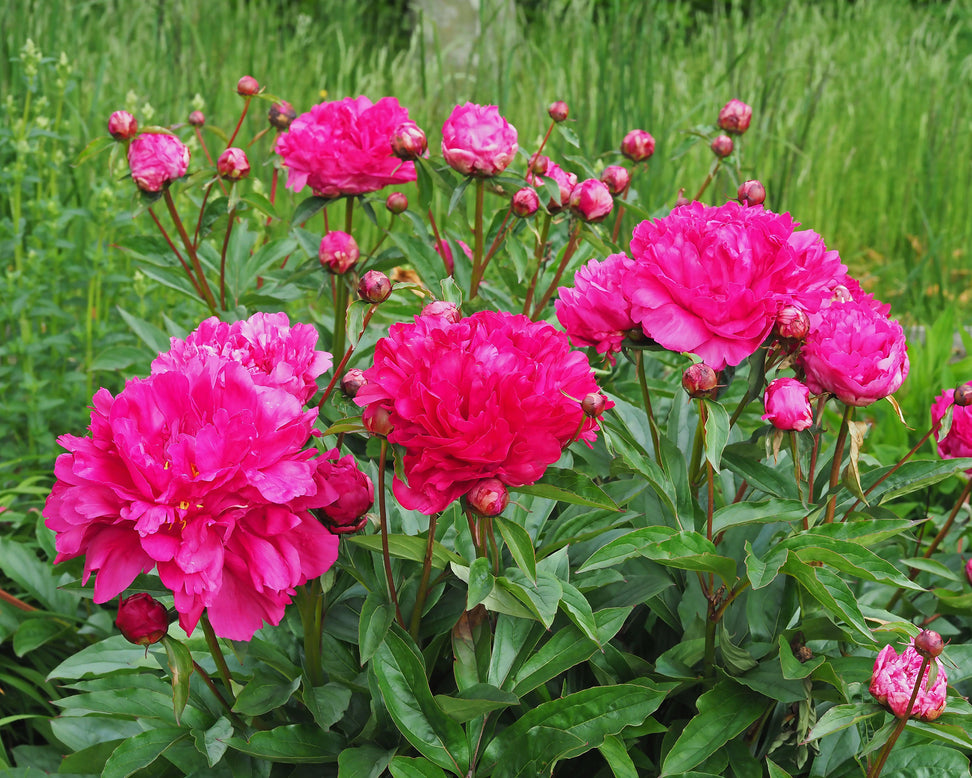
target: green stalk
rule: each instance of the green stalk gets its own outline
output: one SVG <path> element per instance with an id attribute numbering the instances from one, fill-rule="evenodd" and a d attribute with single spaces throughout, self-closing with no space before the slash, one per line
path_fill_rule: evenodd
<path id="1" fill-rule="evenodd" d="M 219 673 L 226 687 L 230 700 L 230 708 L 235 701 L 230 673 L 225 658 L 219 645 L 218 639 L 207 617 L 204 613 L 200 619 L 200 621 L 210 653 L 213 658 Z"/>
<path id="2" fill-rule="evenodd" d="M 428 592 L 435 538 L 435 532 L 438 513 L 431 514 L 429 526 L 427 546 L 424 561 L 422 574 L 414 608 L 412 614 L 410 628 L 410 633 L 414 640 L 418 641 L 419 631 L 422 613 Z"/>
<path id="3" fill-rule="evenodd" d="M 852 418 L 854 406 L 846 405 L 840 429 L 836 443 L 829 484 L 832 492 L 838 485 L 843 451 L 849 427 L 849 422 Z M 824 523 L 832 523 L 834 519 L 837 495 L 833 493 L 829 497 Z"/>
<path id="4" fill-rule="evenodd" d="M 579 244 L 581 228 L 581 223 L 579 219 L 571 233 L 561 261 L 547 289 L 542 297 L 535 307 L 532 317 L 535 321 L 551 298 L 556 290 L 562 276 L 570 260 L 573 256 Z"/>
<path id="5" fill-rule="evenodd" d="M 390 598 L 394 606 L 398 623 L 404 630 L 405 624 L 401 612 L 391 566 L 388 538 L 388 529 L 385 496 L 385 468 L 388 445 L 387 439 L 382 438 L 379 458 L 378 475 L 378 482 L 379 514 L 383 561 Z"/>
<path id="6" fill-rule="evenodd" d="M 655 453 L 656 460 L 660 462 L 660 435 L 658 427 L 653 411 L 646 375 L 643 356 L 644 351 L 638 350 L 635 353 L 635 357 L 641 393 L 647 416 L 653 445 Z"/>
<path id="7" fill-rule="evenodd" d="M 325 680 L 321 659 L 321 644 L 324 601 L 320 577 L 297 589 L 296 600 L 303 625 L 305 658 L 309 678 L 313 687 L 324 685 Z"/>
<path id="8" fill-rule="evenodd" d="M 483 213 L 484 209 L 484 182 L 483 178 L 477 178 L 475 182 L 476 193 L 474 232 L 474 251 L 472 272 L 470 286 L 470 299 L 476 298 L 483 271 L 484 243 Z"/>
<path id="9" fill-rule="evenodd" d="M 537 263 L 536 269 L 530 283 L 524 303 L 523 310 L 523 315 L 529 315 L 530 310 L 536 287 L 543 264 L 543 256 L 545 251 L 552 219 L 552 215 L 546 212 L 541 230 L 540 236 L 535 245 L 534 258 Z"/>

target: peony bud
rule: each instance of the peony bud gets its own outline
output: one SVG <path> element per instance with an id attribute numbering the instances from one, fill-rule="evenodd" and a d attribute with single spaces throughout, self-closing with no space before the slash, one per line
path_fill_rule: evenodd
<path id="1" fill-rule="evenodd" d="M 387 300 L 391 293 L 392 285 L 387 275 L 380 271 L 376 270 L 369 270 L 361 277 L 358 287 L 358 293 L 362 300 L 373 304 L 377 304 Z"/>
<path id="2" fill-rule="evenodd" d="M 421 157 L 426 153 L 428 146 L 426 134 L 414 121 L 409 120 L 398 126 L 394 132 L 391 139 L 392 154 L 396 157 L 403 160 L 414 160 Z"/>
<path id="3" fill-rule="evenodd" d="M 568 118 L 569 110 L 568 105 L 563 101 L 557 101 L 548 106 L 548 114 L 553 121 L 559 123 L 564 121 Z"/>
<path id="4" fill-rule="evenodd" d="M 120 598 L 117 618 L 114 622 L 125 638 L 133 644 L 146 646 L 159 642 L 167 634 L 168 620 L 166 609 L 163 605 L 145 592 L 134 594 L 127 598 Z"/>
<path id="5" fill-rule="evenodd" d="M 651 134 L 646 131 L 639 129 L 635 129 L 626 134 L 621 145 L 621 150 L 623 155 L 635 162 L 640 162 L 648 159 L 654 152 L 655 146 L 655 142 Z"/>
<path id="6" fill-rule="evenodd" d="M 191 126 L 199 128 L 205 125 L 205 116 L 201 110 L 194 110 L 189 114 L 188 121 Z"/>
<path id="7" fill-rule="evenodd" d="M 551 161 L 549 157 L 545 155 L 535 155 L 530 159 L 529 168 L 533 174 L 542 176 L 546 173 L 550 165 Z"/>
<path id="8" fill-rule="evenodd" d="M 518 217 L 525 218 L 533 215 L 539 209 L 539 197 L 534 189 L 528 187 L 524 187 L 517 191 L 512 198 L 512 210 Z"/>
<path id="9" fill-rule="evenodd" d="M 129 140 L 137 134 L 138 126 L 137 121 L 133 115 L 127 111 L 121 110 L 112 113 L 109 118 L 108 123 L 108 130 L 112 137 L 120 141 Z"/>
<path id="10" fill-rule="evenodd" d="M 236 147 L 230 147 L 222 152 L 217 161 L 217 171 L 222 178 L 232 180 L 239 180 L 244 178 L 250 173 L 250 165 L 244 150 Z"/>
<path id="11" fill-rule="evenodd" d="M 970 558 L 966 564 L 965 570 L 968 581 L 972 586 L 972 558 Z"/>
<path id="12" fill-rule="evenodd" d="M 810 320 L 808 315 L 801 309 L 795 306 L 788 305 L 781 308 L 777 315 L 775 326 L 776 333 L 781 337 L 801 341 L 805 339 L 810 330 Z"/>
<path id="13" fill-rule="evenodd" d="M 716 156 L 722 158 L 728 157 L 733 151 L 734 145 L 732 138 L 727 135 L 719 135 L 714 139 L 710 145 L 711 149 Z"/>
<path id="14" fill-rule="evenodd" d="M 766 194 L 765 189 L 761 183 L 757 180 L 748 180 L 739 187 L 737 194 L 738 201 L 744 205 L 751 206 L 761 205 L 764 202 Z"/>
<path id="15" fill-rule="evenodd" d="M 719 128 L 731 133 L 740 134 L 744 133 L 750 125 L 752 114 L 752 108 L 745 103 L 737 99 L 732 99 L 719 111 L 718 122 Z"/>
<path id="16" fill-rule="evenodd" d="M 458 323 L 461 318 L 461 314 L 457 305 L 453 303 L 445 301 L 435 301 L 425 306 L 420 314 L 423 316 L 429 316 L 440 317 L 451 323 Z"/>
<path id="17" fill-rule="evenodd" d="M 272 104 L 268 112 L 268 119 L 270 124 L 279 131 L 287 131 L 297 115 L 296 111 L 290 103 L 285 101 Z"/>
<path id="18" fill-rule="evenodd" d="M 237 91 L 240 96 L 252 96 L 257 94 L 260 90 L 260 86 L 257 80 L 253 76 L 246 75 L 239 79 L 237 86 Z"/>
<path id="19" fill-rule="evenodd" d="M 609 192 L 613 195 L 622 195 L 628 188 L 630 184 L 630 175 L 625 167 L 618 165 L 609 165 L 604 169 L 600 180 L 607 185 Z"/>
<path id="20" fill-rule="evenodd" d="M 807 386 L 794 378 L 782 377 L 770 382 L 764 394 L 764 405 L 767 412 L 760 418 L 770 421 L 776 429 L 785 430 L 801 431 L 813 426 L 813 412 L 809 397 L 809 390 Z"/>
<path id="21" fill-rule="evenodd" d="M 342 392 L 349 398 L 354 398 L 360 388 L 365 385 L 367 381 L 362 370 L 353 368 L 346 371 L 340 382 Z"/>
<path id="22" fill-rule="evenodd" d="M 581 403 L 582 410 L 585 415 L 592 418 L 597 418 L 602 414 L 606 406 L 606 399 L 604 395 L 599 393 L 593 392 L 585 396 Z"/>
<path id="23" fill-rule="evenodd" d="M 572 188 L 569 198 L 569 204 L 572 212 L 585 221 L 595 223 L 604 219 L 611 211 L 613 207 L 613 199 L 607 185 L 597 179 L 587 179 Z"/>
<path id="24" fill-rule="evenodd" d="M 321 264 L 335 274 L 343 274 L 349 271 L 358 261 L 360 254 L 359 249 L 353 237 L 347 233 L 340 231 L 331 231 L 324 235 L 320 244 L 319 257 Z"/>
<path id="25" fill-rule="evenodd" d="M 496 478 L 486 478 L 475 485 L 466 495 L 470 507 L 473 512 L 482 516 L 491 517 L 499 515 L 507 506 L 509 502 L 509 495 L 506 486 Z"/>
<path id="26" fill-rule="evenodd" d="M 692 201 L 684 195 L 685 189 L 680 187 L 677 197 L 675 206 L 677 207 L 689 204 Z"/>
<path id="27" fill-rule="evenodd" d="M 921 656 L 929 659 L 933 659 L 941 655 L 944 649 L 944 643 L 940 634 L 934 631 L 928 630 L 922 630 L 914 640 L 915 651 Z"/>
<path id="28" fill-rule="evenodd" d="M 966 407 L 972 404 L 972 383 L 964 383 L 955 388 L 953 398 L 954 404 L 959 407 Z"/>
<path id="29" fill-rule="evenodd" d="M 393 431 L 394 427 L 388 410 L 382 406 L 373 404 L 366 407 L 362 415 L 362 422 L 366 429 L 372 434 L 378 436 L 385 437 Z"/>
<path id="30" fill-rule="evenodd" d="M 408 198 L 403 192 L 391 192 L 386 199 L 386 209 L 391 213 L 395 215 L 403 213 L 408 207 Z"/>
<path id="31" fill-rule="evenodd" d="M 686 392 L 693 398 L 699 399 L 706 398 L 711 399 L 715 397 L 718 384 L 716 372 L 709 366 L 704 363 L 695 363 L 683 372 L 682 385 Z"/>

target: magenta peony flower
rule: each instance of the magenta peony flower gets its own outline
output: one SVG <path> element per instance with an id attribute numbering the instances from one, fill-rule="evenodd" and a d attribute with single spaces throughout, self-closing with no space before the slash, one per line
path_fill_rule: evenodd
<path id="1" fill-rule="evenodd" d="M 731 137 L 727 135 L 719 135 L 710 143 L 710 148 L 715 155 L 720 158 L 728 157 L 734 151 L 734 143 Z"/>
<path id="2" fill-rule="evenodd" d="M 551 198 L 546 206 L 550 213 L 558 212 L 568 205 L 571 192 L 577 183 L 577 176 L 564 170 L 555 163 L 549 160 L 544 175 L 556 181 L 559 189 L 559 201 Z M 527 182 L 537 187 L 543 187 L 544 179 L 539 175 L 532 172 L 527 175 Z"/>
<path id="3" fill-rule="evenodd" d="M 876 659 L 869 688 L 870 693 L 879 703 L 887 708 L 898 718 L 904 718 L 923 661 L 912 641 L 899 656 L 892 645 L 883 648 Z M 939 717 L 945 709 L 946 701 L 947 677 L 944 667 L 937 658 L 930 661 L 938 663 L 938 672 L 932 687 L 928 689 L 928 667 L 923 675 L 921 685 L 910 715 L 928 722 Z"/>
<path id="4" fill-rule="evenodd" d="M 951 388 L 944 391 L 936 398 L 931 407 L 931 416 L 933 425 L 938 423 L 944 416 L 949 407 L 952 406 L 952 422 L 947 434 L 937 442 L 937 451 L 943 459 L 972 457 L 972 406 L 953 405 L 955 389 Z"/>
<path id="5" fill-rule="evenodd" d="M 482 311 L 454 322 L 443 316 L 418 315 L 413 323 L 396 323 L 376 346 L 373 366 L 365 371 L 367 383 L 359 389 L 354 402 L 366 407 L 366 416 L 375 409 L 388 411 L 389 419 L 388 441 L 404 448 L 403 467 L 406 480 L 395 477 L 394 491 L 402 506 L 429 514 L 440 511 L 485 479 L 495 478 L 510 487 L 534 483 L 576 437 L 589 442 L 594 440 L 598 421 L 582 414 L 581 399 L 598 389 L 585 355 L 570 350 L 566 336 L 546 323 L 504 312 Z"/>
<path id="6" fill-rule="evenodd" d="M 456 106 L 443 126 L 442 152 L 447 164 L 462 174 L 483 177 L 491 177 L 502 173 L 514 158 L 518 149 L 516 129 L 500 115 L 497 107 L 492 105 L 482 106 L 468 102 L 461 106 Z"/>
<path id="7" fill-rule="evenodd" d="M 322 516 L 322 520 L 332 528 L 340 528 L 354 525 L 374 504 L 374 489 L 371 479 L 359 469 L 351 454 L 341 457 L 337 448 L 324 453 L 316 459 L 318 480 L 337 492 L 336 499 L 315 510 L 316 515 Z M 296 507 L 301 507 L 301 500 L 294 502 Z"/>
<path id="8" fill-rule="evenodd" d="M 757 206 L 744 207 L 734 202 L 711 208 L 696 202 L 676 207 L 668 216 L 637 225 L 630 244 L 636 267 L 622 279 L 622 290 L 631 303 L 632 318 L 643 326 L 645 334 L 670 350 L 695 353 L 716 370 L 738 364 L 755 351 L 771 332 L 779 307 L 790 303 L 814 312 L 832 293 L 828 285 L 842 266 L 836 253 L 826 251 L 815 232 L 794 233 L 795 224 L 788 214 L 778 215 Z"/>
<path id="9" fill-rule="evenodd" d="M 809 428 L 813 422 L 813 413 L 809 398 L 809 390 L 807 386 L 794 378 L 782 377 L 770 382 L 764 394 L 764 405 L 767 412 L 760 418 L 770 421 L 776 429 L 801 431 Z"/>
<path id="10" fill-rule="evenodd" d="M 539 209 L 539 197 L 534 189 L 529 187 L 523 187 L 516 192 L 512 199 L 511 206 L 513 211 L 518 217 L 525 218 L 533 215 Z"/>
<path id="11" fill-rule="evenodd" d="M 367 97 L 362 96 L 319 104 L 293 121 L 288 130 L 278 136 L 275 148 L 288 172 L 287 187 L 298 193 L 308 184 L 316 195 L 329 198 L 377 191 L 386 186 L 413 181 L 417 178 L 413 162 L 400 160 L 393 156 L 391 140 L 396 129 L 408 120 L 408 113 L 395 98 L 386 97 L 373 104 Z"/>
<path id="12" fill-rule="evenodd" d="M 899 388 L 908 374 L 909 364 L 904 333 L 898 322 L 887 318 L 865 304 L 849 301 L 833 303 L 820 311 L 820 322 L 812 327 L 801 350 L 800 361 L 806 375 L 806 382 L 812 393 L 830 392 L 847 405 L 864 406 L 890 395 Z"/>
<path id="13" fill-rule="evenodd" d="M 569 204 L 573 213 L 585 221 L 595 223 L 604 219 L 611 211 L 613 207 L 613 199 L 607 185 L 599 180 L 595 179 L 587 179 L 572 188 L 569 198 Z"/>
<path id="14" fill-rule="evenodd" d="M 632 319 L 630 301 L 625 298 L 622 292 L 622 278 L 632 271 L 635 263 L 624 254 L 612 254 L 603 261 L 591 260 L 575 273 L 574 288 L 561 287 L 557 290 L 559 298 L 555 303 L 556 316 L 575 346 L 594 346 L 598 353 L 606 354 L 612 365 L 617 363 L 613 355 L 621 350 L 626 333 L 639 325 Z"/>
<path id="15" fill-rule="evenodd" d="M 95 572 L 94 601 L 105 602 L 120 594 L 138 574 L 157 568 L 161 582 L 172 591 L 182 627 L 190 633 L 205 609 L 217 635 L 247 641 L 263 623 L 278 624 L 297 586 L 326 572 L 336 559 L 338 540 L 309 513 L 339 501 L 341 495 L 314 449 L 306 449 L 317 410 L 302 411 L 300 400 L 284 389 L 255 382 L 255 374 L 237 362 L 201 349 L 177 369 L 156 373 L 146 379 L 131 379 L 116 398 L 103 388 L 94 395 L 89 437 L 61 436 L 58 441 L 68 452 L 56 459 L 56 481 L 44 510 L 47 526 L 56 533 L 57 562 L 84 555 L 84 581 Z"/>
<path id="16" fill-rule="evenodd" d="M 499 516 L 509 503 L 509 495 L 506 486 L 496 478 L 488 478 L 479 482 L 468 491 L 467 498 L 469 506 L 474 513 L 488 517 Z"/>
<path id="17" fill-rule="evenodd" d="M 283 389 L 296 397 L 302 405 L 308 402 L 318 389 L 316 379 L 332 366 L 332 358 L 328 352 L 317 350 L 318 332 L 312 325 L 297 323 L 292 326 L 284 313 L 255 313 L 248 319 L 230 324 L 211 317 L 201 322 L 197 329 L 184 340 L 172 338 L 169 351 L 159 355 L 152 363 L 150 371 L 154 374 L 168 371 L 182 371 L 189 362 L 203 355 L 217 355 L 236 361 L 249 371 L 255 384 Z"/>
<path id="18" fill-rule="evenodd" d="M 398 158 L 404 160 L 414 160 L 426 155 L 428 144 L 426 134 L 414 121 L 409 120 L 396 127 L 391 139 L 392 152 Z"/>
<path id="19" fill-rule="evenodd" d="M 731 99 L 720 111 L 718 117 L 718 124 L 719 128 L 731 133 L 740 134 L 744 133 L 750 126 L 752 115 L 752 108 L 747 104 L 737 99 Z"/>
<path id="20" fill-rule="evenodd" d="M 186 174 L 190 157 L 189 148 L 173 135 L 162 133 L 143 133 L 132 140 L 128 148 L 128 161 L 132 178 L 140 190 L 148 192 L 159 192 L 170 183 Z"/>
<path id="21" fill-rule="evenodd" d="M 250 171 L 250 165 L 246 154 L 243 149 L 235 147 L 229 147 L 222 152 L 217 161 L 217 171 L 222 178 L 233 180 L 239 180 L 246 177 Z"/>

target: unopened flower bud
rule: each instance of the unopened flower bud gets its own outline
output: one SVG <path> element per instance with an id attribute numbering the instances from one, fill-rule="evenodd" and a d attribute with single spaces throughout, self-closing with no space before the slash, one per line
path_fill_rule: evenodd
<path id="1" fill-rule="evenodd" d="M 280 131 L 287 131 L 297 115 L 296 111 L 290 103 L 285 101 L 272 104 L 268 112 L 268 119 L 271 126 Z"/>
<path id="2" fill-rule="evenodd" d="M 752 114 L 752 108 L 745 103 L 737 99 L 732 99 L 719 111 L 718 122 L 719 128 L 731 133 L 741 134 L 745 132 L 750 125 Z"/>
<path id="3" fill-rule="evenodd" d="M 391 282 L 386 274 L 377 270 L 369 270 L 361 277 L 358 287 L 358 293 L 362 300 L 373 304 L 377 304 L 387 300 L 391 293 L 392 286 Z"/>
<path id="4" fill-rule="evenodd" d="M 509 502 L 509 495 L 506 486 L 496 478 L 487 478 L 476 484 L 467 494 L 467 500 L 472 511 L 482 516 L 491 517 L 499 515 L 507 506 Z"/>
<path id="5" fill-rule="evenodd" d="M 569 110 L 567 103 L 563 101 L 557 101 L 548 106 L 548 114 L 553 121 L 559 123 L 564 121 L 568 118 Z"/>
<path id="6" fill-rule="evenodd" d="M 613 195 L 620 195 L 624 193 L 630 184 L 630 174 L 625 167 L 618 165 L 609 165 L 604 170 L 600 179 L 608 188 L 609 192 Z"/>
<path id="7" fill-rule="evenodd" d="M 914 640 L 915 651 L 924 658 L 933 659 L 941 655 L 944 649 L 944 643 L 940 634 L 934 631 L 928 630 L 922 630 Z"/>
<path id="8" fill-rule="evenodd" d="M 391 192 L 386 199 L 386 209 L 393 214 L 397 215 L 403 213 L 408 207 L 408 200 L 406 195 L 401 192 Z"/>
<path id="9" fill-rule="evenodd" d="M 732 138 L 724 134 L 716 137 L 710 145 L 712 152 L 718 157 L 723 158 L 727 157 L 733 152 L 734 146 Z"/>
<path id="10" fill-rule="evenodd" d="M 205 125 L 205 114 L 200 110 L 193 110 L 188 117 L 188 121 L 191 126 L 199 128 Z"/>
<path id="11" fill-rule="evenodd" d="M 229 147 L 221 153 L 217 161 L 217 171 L 222 178 L 232 180 L 239 180 L 246 177 L 250 171 L 250 165 L 244 150 L 236 147 Z"/>
<path id="12" fill-rule="evenodd" d="M 546 173 L 550 165 L 551 161 L 549 157 L 545 155 L 534 155 L 530 160 L 529 166 L 530 170 L 533 174 L 542 176 Z"/>
<path id="13" fill-rule="evenodd" d="M 648 159 L 654 153 L 655 145 L 655 141 L 651 134 L 644 130 L 636 129 L 627 133 L 624 138 L 621 145 L 621 150 L 623 155 L 635 162 L 640 162 Z"/>
<path id="14" fill-rule="evenodd" d="M 240 96 L 252 96 L 257 94 L 260 90 L 260 86 L 257 80 L 253 76 L 246 75 L 239 79 L 237 86 L 237 91 Z"/>
<path id="15" fill-rule="evenodd" d="M 409 120 L 398 126 L 392 135 L 391 144 L 393 154 L 401 160 L 414 160 L 424 155 L 428 147 L 426 133 L 413 121 Z"/>
<path id="16" fill-rule="evenodd" d="M 362 370 L 353 368 L 346 371 L 341 380 L 340 384 L 342 392 L 349 398 L 354 398 L 360 388 L 365 385 L 367 381 Z"/>
<path id="17" fill-rule="evenodd" d="M 121 110 L 112 113 L 109 118 L 108 123 L 108 130 L 112 137 L 120 141 L 129 140 L 137 134 L 138 126 L 137 121 L 133 115 L 127 111 Z"/>
<path id="18" fill-rule="evenodd" d="M 954 405 L 961 407 L 972 405 L 972 383 L 964 383 L 955 388 L 953 396 Z"/>
<path id="19" fill-rule="evenodd" d="M 595 223 L 604 219 L 613 210 L 613 199 L 607 185 L 596 179 L 588 179 L 577 184 L 572 188 L 569 199 L 569 205 L 572 212 L 585 221 Z"/>
<path id="20" fill-rule="evenodd" d="M 684 195 L 685 189 L 680 187 L 677 197 L 675 205 L 677 207 L 689 204 L 692 201 Z"/>
<path id="21" fill-rule="evenodd" d="M 423 316 L 432 316 L 441 317 L 452 323 L 459 323 L 461 316 L 458 306 L 453 303 L 445 301 L 435 301 L 425 306 L 420 314 Z"/>
<path id="22" fill-rule="evenodd" d="M 716 372 L 709 366 L 704 363 L 696 363 L 689 367 L 683 374 L 682 385 L 686 392 L 693 398 L 699 399 L 706 398 L 710 399 L 715 397 L 718 383 Z"/>
<path id="23" fill-rule="evenodd" d="M 331 231 L 323 236 L 319 250 L 319 257 L 321 264 L 335 274 L 343 274 L 347 272 L 355 265 L 359 258 L 360 252 L 355 240 L 350 234 L 340 231 Z"/>
<path id="24" fill-rule="evenodd" d="M 378 436 L 385 437 L 393 431 L 394 427 L 389 412 L 385 407 L 376 404 L 372 404 L 366 407 L 362 415 L 362 422 L 366 429 L 372 434 Z"/>
<path id="25" fill-rule="evenodd" d="M 581 407 L 584 414 L 589 417 L 594 418 L 599 417 L 603 412 L 606 406 L 606 398 L 602 393 L 593 392 L 585 396 L 581 403 Z"/>
<path id="26" fill-rule="evenodd" d="M 781 337 L 801 341 L 805 339 L 810 330 L 810 320 L 808 314 L 796 306 L 788 305 L 781 308 L 777 315 L 775 326 L 776 333 Z"/>
<path id="27" fill-rule="evenodd" d="M 738 201 L 744 205 L 751 206 L 761 205 L 764 202 L 766 194 L 764 186 L 757 180 L 746 180 L 739 188 L 737 193 Z"/>
<path id="28" fill-rule="evenodd" d="M 970 558 L 966 564 L 965 570 L 968 581 L 972 586 L 972 558 Z"/>
<path id="29" fill-rule="evenodd" d="M 133 644 L 146 646 L 159 642 L 167 634 L 168 620 L 166 609 L 162 604 L 145 592 L 134 594 L 127 598 L 120 598 L 117 618 L 115 623 L 125 638 Z"/>
<path id="30" fill-rule="evenodd" d="M 524 187 L 517 191 L 513 196 L 511 206 L 513 211 L 518 217 L 525 218 L 533 215 L 539 209 L 539 197 L 534 189 L 529 187 Z"/>

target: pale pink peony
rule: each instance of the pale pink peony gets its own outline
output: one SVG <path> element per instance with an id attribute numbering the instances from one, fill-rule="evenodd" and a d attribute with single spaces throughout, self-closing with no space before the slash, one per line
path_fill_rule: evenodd
<path id="1" fill-rule="evenodd" d="M 809 398 L 809 390 L 807 386 L 794 378 L 782 377 L 770 382 L 764 394 L 764 405 L 767 412 L 760 418 L 770 421 L 776 429 L 801 431 L 809 428 L 813 422 L 813 413 Z"/>
<path id="2" fill-rule="evenodd" d="M 806 376 L 806 382 L 812 393 L 830 392 L 847 405 L 865 406 L 894 393 L 901 385 L 908 374 L 909 364 L 904 333 L 899 323 L 884 316 L 864 302 L 834 302 L 820 312 L 819 321 L 811 329 L 801 350 L 800 361 Z"/>
<path id="3" fill-rule="evenodd" d="M 182 370 L 192 360 L 203 355 L 217 355 L 236 361 L 248 370 L 256 384 L 284 389 L 304 404 L 317 392 L 316 379 L 333 365 L 329 352 L 317 350 L 318 332 L 312 325 L 298 323 L 291 325 L 285 313 L 255 313 L 249 319 L 232 323 L 221 322 L 215 317 L 206 318 L 185 340 L 172 338 L 169 351 L 161 354 L 152 362 L 151 373 Z"/>
<path id="4" fill-rule="evenodd" d="M 832 293 L 829 285 L 842 266 L 835 252 L 827 252 L 815 232 L 794 233 L 795 224 L 788 214 L 778 215 L 758 206 L 744 207 L 734 202 L 711 208 L 695 202 L 677 207 L 665 218 L 642 222 L 634 230 L 630 248 L 636 263 L 634 271 L 625 275 L 621 286 L 632 307 L 632 318 L 643 326 L 645 334 L 670 350 L 695 353 L 716 370 L 742 362 L 760 346 L 772 330 L 779 308 L 790 303 L 814 312 Z"/>
<path id="5" fill-rule="evenodd" d="M 571 193 L 577 182 L 577 176 L 564 170 L 550 160 L 543 175 L 554 180 L 557 184 L 559 192 L 559 200 L 551 197 L 546 206 L 550 213 L 558 212 L 568 205 Z M 530 172 L 527 176 L 527 182 L 537 187 L 543 187 L 545 182 L 540 175 Z"/>
<path id="6" fill-rule="evenodd" d="M 870 693 L 878 702 L 886 707 L 898 718 L 903 718 L 906 714 L 923 660 L 916 650 L 912 641 L 899 656 L 892 645 L 883 648 L 876 659 L 869 688 Z M 944 711 L 946 705 L 947 677 L 944 667 L 937 658 L 930 661 L 938 663 L 937 677 L 929 690 L 928 685 L 928 675 L 930 667 L 926 668 L 919 691 L 911 712 L 911 716 L 926 721 L 937 719 Z"/>
<path id="7" fill-rule="evenodd" d="M 586 357 L 581 352 L 571 351 L 566 336 L 546 323 L 505 312 L 482 311 L 454 322 L 443 316 L 418 315 L 413 323 L 396 323 L 376 346 L 373 366 L 364 372 L 368 382 L 359 389 L 354 401 L 368 412 L 385 409 L 389 415 L 388 440 L 404 449 L 403 464 L 405 480 L 395 477 L 394 492 L 401 505 L 428 514 L 440 511 L 484 479 L 495 478 L 510 487 L 535 483 L 575 438 L 593 442 L 599 424 L 582 413 L 581 399 L 598 389 Z"/>
<path id="8" fill-rule="evenodd" d="M 127 156 L 132 178 L 140 190 L 148 192 L 159 192 L 168 184 L 186 174 L 190 157 L 189 148 L 173 135 L 162 133 L 143 133 L 132 140 L 128 148 Z"/>
<path id="9" fill-rule="evenodd" d="M 604 219 L 611 211 L 613 207 L 613 199 L 607 185 L 598 179 L 587 179 L 572 188 L 569 198 L 569 204 L 572 212 L 585 221 L 595 223 Z"/>
<path id="10" fill-rule="evenodd" d="M 467 102 L 463 105 L 455 107 L 443 126 L 442 152 L 447 164 L 462 174 L 483 177 L 491 177 L 499 174 L 512 162 L 518 150 L 516 129 L 500 115 L 497 106 L 491 105 L 483 106 Z"/>
<path id="11" fill-rule="evenodd" d="M 387 186 L 416 180 L 414 163 L 397 159 L 392 152 L 392 137 L 397 128 L 408 120 L 408 112 L 393 97 L 386 97 L 373 104 L 366 96 L 322 103 L 296 118 L 290 125 L 289 130 L 278 135 L 275 148 L 288 172 L 287 187 L 298 193 L 308 184 L 316 195 L 329 198 L 377 191 Z"/>
<path id="12" fill-rule="evenodd" d="M 336 561 L 338 540 L 309 513 L 338 501 L 341 495 L 322 470 L 315 449 L 306 449 L 317 410 L 303 411 L 299 399 L 284 389 L 255 383 L 254 373 L 239 363 L 203 349 L 176 369 L 129 381 L 116 398 L 103 388 L 94 395 L 89 437 L 61 436 L 58 442 L 69 451 L 56 459 L 56 482 L 44 508 L 47 526 L 56 533 L 57 562 L 84 555 L 84 581 L 95 572 L 94 601 L 105 602 L 120 594 L 140 574 L 157 568 L 162 584 L 172 591 L 182 627 L 190 633 L 205 609 L 217 635 L 246 641 L 265 623 L 278 624 L 297 586 L 324 573 Z"/>
<path id="13" fill-rule="evenodd" d="M 620 351 L 627 332 L 638 327 L 631 315 L 631 305 L 622 292 L 622 278 L 633 270 L 635 262 L 623 254 L 612 254 L 603 261 L 591 260 L 575 273 L 574 288 L 562 287 L 558 289 L 559 298 L 555 303 L 556 316 L 575 346 L 594 346 L 598 353 L 606 354 L 612 365 L 616 362 L 613 354 Z"/>
<path id="14" fill-rule="evenodd" d="M 936 398 L 931 407 L 932 424 L 937 424 L 944 416 L 949 407 L 952 407 L 952 422 L 947 434 L 941 439 L 937 441 L 937 451 L 943 459 L 972 457 L 972 406 L 953 405 L 955 392 L 954 388 L 949 388 Z"/>

